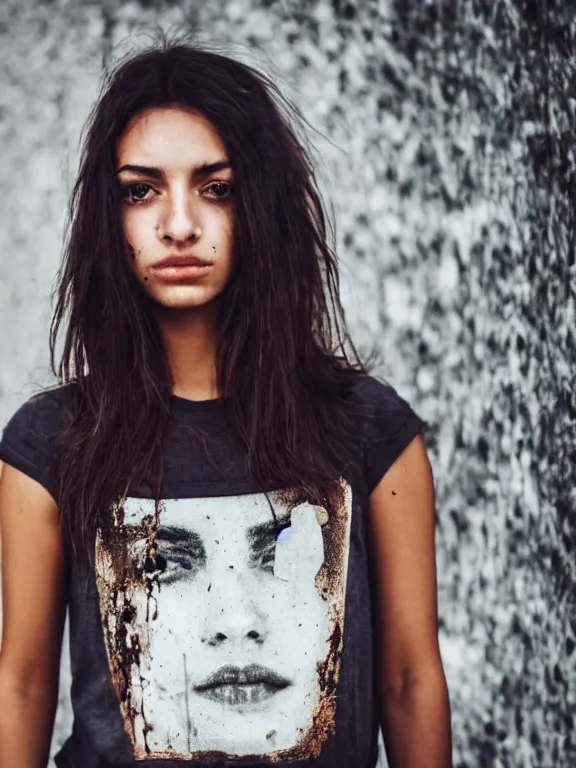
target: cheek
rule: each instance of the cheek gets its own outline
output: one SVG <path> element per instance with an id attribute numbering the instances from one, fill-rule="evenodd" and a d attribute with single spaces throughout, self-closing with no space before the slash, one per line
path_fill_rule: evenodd
<path id="1" fill-rule="evenodd" d="M 191 638 L 196 632 L 190 633 L 189 619 L 193 620 L 193 627 L 200 627 L 207 605 L 205 591 L 198 582 L 192 579 L 188 581 L 183 579 L 180 583 L 170 584 L 161 584 L 160 590 L 155 589 L 153 595 L 156 601 L 158 615 L 161 619 L 162 625 L 168 631 L 173 628 L 181 631 L 184 627 Z M 178 630 L 173 634 L 178 635 Z"/>
<path id="2" fill-rule="evenodd" d="M 213 241 L 210 247 L 216 246 L 218 252 L 221 248 L 231 249 L 233 238 L 233 221 L 231 212 L 228 210 L 224 211 L 220 211 L 216 217 L 212 219 L 210 228 Z"/>
<path id="3" fill-rule="evenodd" d="M 134 217 L 130 215 L 132 213 L 124 207 L 121 213 L 121 223 L 123 235 L 127 243 L 132 243 L 134 236 Z"/>
<path id="4" fill-rule="evenodd" d="M 122 232 L 131 258 L 135 258 L 141 254 L 143 250 L 147 240 L 146 234 L 147 228 L 141 216 L 138 216 L 139 211 L 130 211 L 122 214 Z"/>

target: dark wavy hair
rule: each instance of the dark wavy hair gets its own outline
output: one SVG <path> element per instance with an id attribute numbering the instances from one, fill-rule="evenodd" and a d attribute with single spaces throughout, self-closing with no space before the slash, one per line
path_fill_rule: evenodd
<path id="1" fill-rule="evenodd" d="M 56 301 L 50 334 L 51 364 L 61 384 L 74 384 L 75 417 L 61 440 L 56 459 L 57 496 L 62 516 L 68 524 L 75 550 L 89 555 L 96 527 L 106 519 L 106 510 L 134 484 L 152 479 L 157 501 L 161 495 L 163 446 L 170 415 L 171 378 L 163 341 L 150 301 L 131 273 L 121 224 L 116 162 L 117 143 L 130 120 L 144 109 L 178 103 L 199 111 L 212 123 L 227 148 L 234 172 L 234 270 L 220 306 L 217 376 L 228 424 L 247 451 L 251 473 L 261 487 L 298 487 L 319 503 L 328 496 L 338 467 L 350 457 L 346 429 L 353 426 L 346 400 L 352 379 L 367 369 L 349 340 L 340 301 L 337 259 L 327 239 L 334 236 L 323 207 L 310 157 L 294 129 L 307 123 L 268 77 L 243 63 L 190 41 L 165 41 L 125 58 L 105 75 L 103 88 L 86 125 L 79 174 L 71 195 L 64 258 L 55 290 Z M 65 333 L 60 362 L 55 363 L 57 340 L 64 324 Z"/>

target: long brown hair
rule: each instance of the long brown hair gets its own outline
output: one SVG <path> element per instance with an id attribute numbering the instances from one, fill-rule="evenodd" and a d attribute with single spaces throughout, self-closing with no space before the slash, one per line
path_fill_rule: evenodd
<path id="1" fill-rule="evenodd" d="M 68 235 L 58 283 L 50 339 L 52 365 L 61 383 L 73 383 L 75 415 L 61 442 L 56 463 L 58 501 L 76 549 L 89 554 L 95 531 L 111 504 L 133 483 L 154 478 L 157 498 L 161 492 L 163 443 L 170 415 L 171 380 L 163 341 L 149 300 L 130 272 L 121 225 L 116 163 L 116 143 L 132 117 L 149 107 L 180 103 L 201 112 L 211 121 L 227 148 L 234 171 L 234 271 L 221 303 L 217 375 L 229 425 L 248 452 L 250 470 L 260 485 L 297 486 L 317 500 L 328 496 L 336 470 L 347 458 L 350 449 L 343 435 L 348 423 L 346 392 L 355 373 L 366 371 L 347 335 L 339 293 L 337 260 L 328 240 L 333 234 L 323 208 L 311 160 L 295 130 L 302 116 L 269 78 L 245 64 L 192 43 L 166 40 L 119 63 L 106 77 L 102 92 L 87 123 L 79 174 L 71 196 Z M 56 338 L 66 324 L 61 362 L 55 363 Z"/>

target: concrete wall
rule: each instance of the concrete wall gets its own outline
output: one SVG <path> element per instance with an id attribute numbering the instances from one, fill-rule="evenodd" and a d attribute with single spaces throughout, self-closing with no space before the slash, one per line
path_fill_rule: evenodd
<path id="1" fill-rule="evenodd" d="M 85 2 L 5 0 L 0 10 L 0 186 L 3 191 L 0 217 L 0 425 L 36 387 L 49 381 L 47 350 L 50 289 L 59 261 L 66 200 L 74 174 L 79 132 L 96 93 L 102 62 L 137 43 L 147 25 L 159 23 L 167 30 L 195 24 L 208 38 L 235 44 L 238 52 L 275 71 L 314 127 L 328 138 L 312 137 L 324 162 L 323 187 L 334 203 L 345 303 L 354 338 L 362 346 L 376 342 L 383 356 L 382 371 L 436 428 L 429 441 L 437 488 L 441 645 L 452 699 L 455 766 L 559 768 L 576 764 L 573 724 L 576 690 L 574 590 L 576 407 L 573 384 L 575 366 L 574 159 L 574 22 L 569 11 L 544 14 L 545 3 L 391 0 L 285 0 L 212 0 L 205 2 Z M 54 745 L 56 749 L 70 727 L 66 660 Z"/>

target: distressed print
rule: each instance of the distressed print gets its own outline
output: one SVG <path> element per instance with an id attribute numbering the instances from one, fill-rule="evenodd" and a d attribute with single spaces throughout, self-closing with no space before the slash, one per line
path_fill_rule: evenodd
<path id="1" fill-rule="evenodd" d="M 108 662 L 126 730 L 137 759 L 159 758 L 194 759 L 211 757 L 284 759 L 316 757 L 333 727 L 342 642 L 351 509 L 351 488 L 341 479 L 338 492 L 327 508 L 311 505 L 294 491 L 202 498 L 163 499 L 156 512 L 154 500 L 129 497 L 114 510 L 114 525 L 99 531 L 96 544 L 96 577 Z"/>

